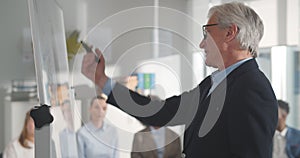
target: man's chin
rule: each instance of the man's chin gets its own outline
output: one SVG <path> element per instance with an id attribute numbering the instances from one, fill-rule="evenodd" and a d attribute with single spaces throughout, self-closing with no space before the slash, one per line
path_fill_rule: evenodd
<path id="1" fill-rule="evenodd" d="M 205 65 L 209 67 L 211 66 L 209 62 L 206 60 L 205 61 Z"/>
<path id="2" fill-rule="evenodd" d="M 214 65 L 206 61 L 205 60 L 205 65 L 209 67 L 216 68 L 218 67 Z"/>

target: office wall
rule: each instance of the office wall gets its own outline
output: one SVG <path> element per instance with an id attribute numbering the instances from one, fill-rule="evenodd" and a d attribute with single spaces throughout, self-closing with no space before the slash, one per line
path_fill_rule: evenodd
<path id="1" fill-rule="evenodd" d="M 104 50 L 104 54 L 107 64 L 117 64 L 120 67 L 121 75 L 127 75 L 134 71 L 133 66 L 140 60 L 145 60 L 151 58 L 155 58 L 170 55 L 179 54 L 183 56 L 182 60 L 185 64 L 181 67 L 182 70 L 191 74 L 192 52 L 186 48 L 192 47 L 190 34 L 188 34 L 187 21 L 191 20 L 188 14 L 188 1 L 184 0 L 159 0 L 158 17 L 157 21 L 155 21 L 155 8 L 150 7 L 154 5 L 154 1 L 126 0 L 120 2 L 115 0 L 111 1 L 106 1 L 92 0 L 87 3 L 87 26 L 87 38 L 94 46 Z M 189 89 L 193 86 L 189 80 L 191 75 L 186 75 L 181 76 L 184 91 Z M 154 28 L 156 25 L 161 29 L 157 31 L 158 37 L 156 42 L 154 34 Z M 198 45 L 198 40 L 195 44 L 197 48 Z M 127 63 L 122 61 L 126 59 Z M 156 49 L 159 50 L 157 54 Z M 121 62 L 123 65 L 119 65 Z"/>
<path id="2" fill-rule="evenodd" d="M 261 17 L 263 21 L 265 26 L 264 35 L 261 41 L 260 47 L 267 47 L 279 45 L 299 45 L 299 0 L 284 0 L 286 1 L 278 0 L 256 0 L 254 1 L 246 1 L 250 6 L 254 8 Z"/>
<path id="3" fill-rule="evenodd" d="M 1 73 L 0 78 L 0 83 L 1 85 L 5 84 L 9 84 L 11 79 L 34 79 L 34 69 L 33 60 L 29 61 L 23 61 L 22 57 L 22 33 L 23 29 L 29 28 L 29 19 L 27 5 L 27 1 L 11 0 L 1 1 L 0 10 L 1 24 L 0 35 L 1 33 L 0 44 L 1 49 L 0 68 Z"/>
<path id="4" fill-rule="evenodd" d="M 153 26 L 155 26 L 154 9 L 149 7 L 154 5 L 153 1 L 127 0 L 120 1 L 116 0 L 106 1 L 108 0 L 92 0 L 87 2 L 87 8 L 89 8 L 87 11 L 87 36 L 99 36 L 95 38 L 104 40 L 111 47 L 111 51 L 105 53 L 110 54 L 108 63 L 115 63 L 127 50 L 132 48 L 140 44 L 154 41 L 153 32 L 154 31 Z M 159 17 L 158 26 L 161 26 L 166 23 L 170 26 L 175 27 L 179 30 L 183 31 L 185 24 L 175 18 L 170 18 L 162 15 L 166 12 L 159 8 Z M 164 0 L 159 3 L 160 7 L 170 8 L 171 9 L 182 12 L 186 12 L 186 0 Z M 152 47 L 146 47 L 142 53 L 147 57 L 149 56 L 153 56 L 153 50 L 148 49 Z M 173 39 L 171 47 L 178 46 L 179 48 L 183 48 L 182 42 L 179 42 Z M 106 39 L 107 37 L 105 35 L 101 34 L 101 30 L 105 30 L 106 32 L 110 31 L 110 39 Z M 95 43 L 94 46 L 98 46 L 104 50 L 104 46 Z M 170 34 L 173 36 L 173 33 Z"/>
<path id="5" fill-rule="evenodd" d="M 0 2 L 0 19 L 1 23 L 0 36 L 0 49 L 1 47 L 0 70 L 1 73 L 0 78 L 0 87 L 1 91 L 0 96 L 0 128 L 4 129 L 4 120 L 5 122 L 4 113 L 4 98 L 6 94 L 5 88 L 10 86 L 10 81 L 14 79 L 34 79 L 34 67 L 33 60 L 29 61 L 23 61 L 22 57 L 22 33 L 23 29 L 29 28 L 29 20 L 26 0 L 18 1 L 20 0 L 6 0 Z M 0 150 L 3 150 L 4 146 L 4 131 L 5 130 L 0 130 Z"/>

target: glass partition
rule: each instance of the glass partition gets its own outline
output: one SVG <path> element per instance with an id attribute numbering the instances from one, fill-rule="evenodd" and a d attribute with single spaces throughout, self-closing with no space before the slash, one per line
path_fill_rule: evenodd
<path id="1" fill-rule="evenodd" d="M 67 56 L 63 15 L 62 9 L 58 5 L 55 0 L 28 0 L 29 11 L 34 53 L 34 58 L 38 87 L 38 94 L 40 105 L 45 104 L 51 106 L 50 111 L 54 118 L 54 122 L 47 126 L 35 130 L 35 157 L 40 158 L 58 158 L 63 157 L 74 158 L 78 157 L 77 152 L 76 137 L 74 127 L 74 97 L 70 90 L 69 81 L 69 70 Z"/>

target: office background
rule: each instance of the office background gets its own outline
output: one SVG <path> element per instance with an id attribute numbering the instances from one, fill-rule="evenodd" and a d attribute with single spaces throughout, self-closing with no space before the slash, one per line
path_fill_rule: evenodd
<path id="1" fill-rule="evenodd" d="M 228 0 L 161 0 L 157 1 L 139 0 L 58 0 L 58 3 L 61 7 L 64 13 L 64 21 L 66 33 L 75 30 L 80 30 L 81 33 L 80 38 L 84 40 L 92 29 L 98 33 L 109 32 L 103 39 L 104 41 L 117 36 L 116 40 L 112 42 L 106 53 L 108 60 L 108 67 L 113 67 L 117 69 L 116 75 L 123 76 L 129 74 L 135 65 L 144 60 L 156 58 L 162 58 L 179 55 L 180 69 L 179 78 L 181 82 L 181 91 L 190 89 L 210 71 L 196 65 L 198 61 L 192 60 L 196 58 L 202 60 L 201 56 L 193 54 L 202 52 L 196 47 L 202 38 L 201 25 L 206 23 L 206 15 L 210 5 L 226 2 Z M 259 59 L 262 68 L 272 82 L 278 98 L 286 100 L 291 104 L 292 112 L 288 121 L 291 125 L 300 128 L 299 115 L 300 110 L 299 85 L 299 44 L 300 33 L 299 10 L 300 4 L 299 0 L 242 0 L 255 9 L 263 19 L 265 26 L 265 33 L 260 45 L 261 47 L 261 55 Z M 0 43 L 1 52 L 0 65 L 0 121 L 0 150 L 3 150 L 6 144 L 5 139 L 5 122 L 12 121 L 5 117 L 5 103 L 10 95 L 12 80 L 35 80 L 35 70 L 33 60 L 32 52 L 28 51 L 28 37 L 27 33 L 30 28 L 29 21 L 29 14 L 26 0 L 5 0 L 0 2 L 0 36 L 1 34 Z M 126 26 L 133 26 L 148 22 L 155 23 L 154 10 L 153 13 L 153 19 L 146 19 L 122 18 L 122 12 L 129 13 L 135 9 L 137 10 L 142 7 L 158 5 L 162 8 L 158 10 L 159 25 L 169 29 L 154 30 L 150 28 L 133 29 L 118 36 L 119 33 L 126 30 Z M 143 50 L 143 54 L 135 56 L 136 63 L 124 63 L 126 66 L 119 67 L 117 63 L 124 52 L 131 48 L 136 48 L 130 51 L 134 54 Z M 158 35 L 159 41 L 164 43 L 169 46 L 161 45 L 157 47 L 145 44 L 154 40 L 154 34 Z M 112 23 L 104 23 L 107 25 L 106 30 L 98 30 L 94 27 L 105 20 Z M 91 40 L 95 40 L 98 38 L 91 35 L 87 37 Z M 201 72 L 198 79 L 195 77 L 197 72 Z M 190 41 L 183 38 L 182 34 L 190 40 Z M 119 26 L 124 25 L 123 31 Z M 185 63 L 192 63 L 190 67 Z M 189 82 L 192 77 L 194 82 Z M 17 115 L 11 118 L 20 117 Z"/>

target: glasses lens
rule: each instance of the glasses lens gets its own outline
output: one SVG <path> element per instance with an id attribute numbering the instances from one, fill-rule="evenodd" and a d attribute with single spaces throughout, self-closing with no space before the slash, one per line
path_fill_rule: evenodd
<path id="1" fill-rule="evenodd" d="M 207 33 L 205 29 L 203 29 L 203 38 L 206 39 L 207 35 Z"/>
<path id="2" fill-rule="evenodd" d="M 215 26 L 219 24 L 217 23 L 213 24 L 209 24 L 205 25 L 202 26 L 203 34 L 203 38 L 206 39 L 207 38 L 207 34 L 206 27 L 213 26 Z"/>
<path id="3" fill-rule="evenodd" d="M 207 33 L 205 29 L 205 26 L 202 27 L 203 35 L 203 39 L 206 39 L 207 35 Z"/>

